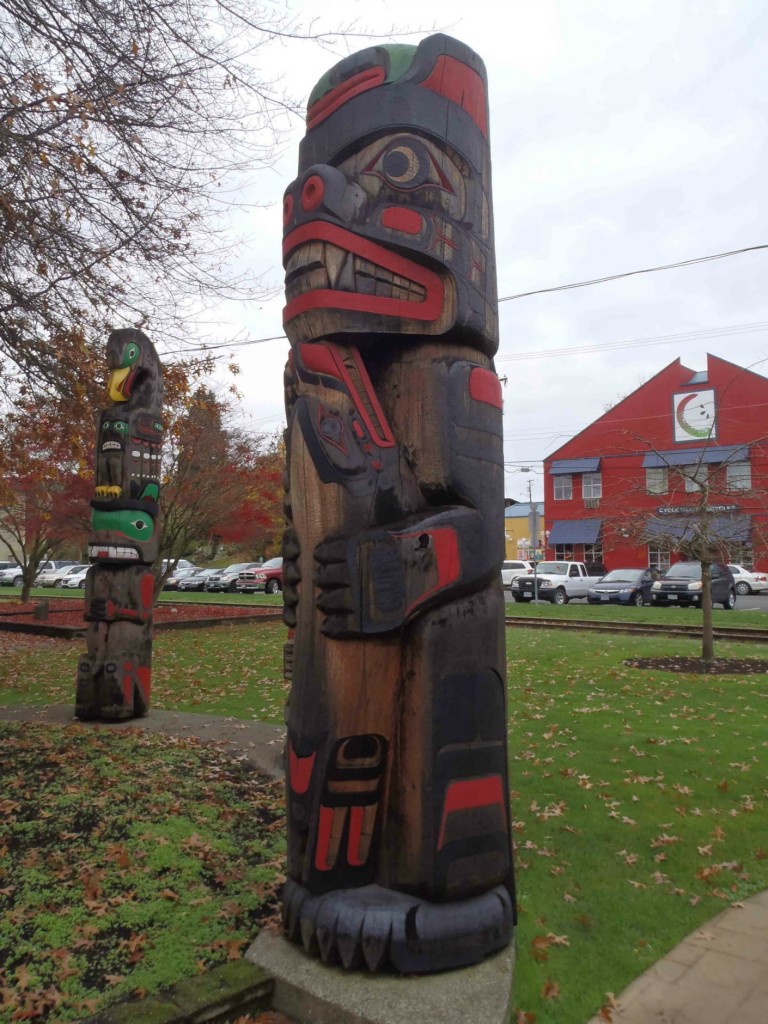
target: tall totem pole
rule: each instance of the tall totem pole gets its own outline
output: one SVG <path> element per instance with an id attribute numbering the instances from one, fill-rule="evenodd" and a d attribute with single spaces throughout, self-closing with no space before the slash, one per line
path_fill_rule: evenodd
<path id="1" fill-rule="evenodd" d="M 154 581 L 151 567 L 159 552 L 159 498 L 162 432 L 162 368 L 153 345 L 141 331 L 130 329 L 112 331 L 107 343 L 108 393 L 111 404 L 99 413 L 95 463 L 95 497 L 91 502 L 93 531 L 89 543 L 89 559 L 93 564 L 86 575 L 85 618 L 88 623 L 87 650 L 78 663 L 75 714 L 81 720 L 142 717 L 149 709 Z"/>
<path id="2" fill-rule="evenodd" d="M 285 555 L 286 674 L 292 681 L 287 723 L 288 872 L 283 911 L 287 935 L 327 961 L 411 973 L 458 967 L 477 961 L 512 940 L 514 907 L 508 796 L 503 599 L 499 570 L 503 555 L 502 391 L 492 363 L 498 340 L 485 69 L 477 55 L 454 39 L 437 34 L 415 46 L 376 46 L 353 55 L 333 67 L 311 93 L 297 176 L 284 197 L 285 326 L 291 345 L 286 387 L 288 443 Z"/>

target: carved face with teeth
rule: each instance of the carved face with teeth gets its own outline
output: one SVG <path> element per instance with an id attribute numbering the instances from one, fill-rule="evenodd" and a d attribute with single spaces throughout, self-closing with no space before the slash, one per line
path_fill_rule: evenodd
<path id="1" fill-rule="evenodd" d="M 309 101 L 307 134 L 301 145 L 299 176 L 286 191 L 284 201 L 285 328 L 293 343 L 338 333 L 354 333 L 361 344 L 369 334 L 449 336 L 492 355 L 498 345 L 491 209 L 485 73 L 481 60 L 463 44 L 444 36 L 432 36 L 417 46 L 373 47 L 338 63 L 317 85 Z"/>

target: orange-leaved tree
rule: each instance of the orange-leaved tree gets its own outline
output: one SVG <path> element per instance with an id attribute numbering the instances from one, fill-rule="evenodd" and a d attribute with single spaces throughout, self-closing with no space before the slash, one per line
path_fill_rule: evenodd
<path id="1" fill-rule="evenodd" d="M 83 409 L 82 396 L 27 397 L 9 410 L 0 423 L 0 530 L 11 554 L 18 563 L 22 580 L 21 600 L 27 602 L 39 561 L 55 557 L 67 546 L 80 550 L 86 542 L 89 526 L 88 499 L 92 489 L 92 417 Z"/>

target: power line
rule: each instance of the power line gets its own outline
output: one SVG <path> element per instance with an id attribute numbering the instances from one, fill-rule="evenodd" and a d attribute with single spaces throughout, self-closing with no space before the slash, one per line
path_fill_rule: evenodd
<path id="1" fill-rule="evenodd" d="M 643 274 L 668 270 L 717 260 L 744 253 L 768 249 L 768 243 L 752 246 L 663 265 L 640 269 L 607 276 L 509 295 L 498 299 L 499 303 L 537 295 L 581 288 Z M 166 354 L 209 352 L 224 348 L 233 349 L 274 341 L 287 340 L 285 334 L 281 335 L 238 341 L 217 343 L 182 349 Z M 500 357 L 498 358 L 534 358 L 541 354 L 524 353 L 518 356 Z M 615 347 L 629 347 L 634 344 L 641 344 L 642 339 L 634 342 L 620 343 Z M 563 354 L 570 354 L 573 350 L 557 350 Z M 607 343 L 600 348 L 612 347 L 612 343 Z M 660 338 L 656 343 L 662 343 Z"/>
<path id="2" fill-rule="evenodd" d="M 593 279 L 524 292 L 506 296 L 498 299 L 499 303 L 536 295 L 575 289 L 608 282 L 642 274 L 657 272 L 708 262 L 736 255 L 768 248 L 768 243 L 676 262 L 665 265 L 656 266 Z"/>
<path id="3" fill-rule="evenodd" d="M 502 354 L 495 357 L 496 362 L 531 360 L 593 353 L 603 351 L 642 347 L 703 339 L 712 339 L 720 337 L 753 333 L 768 330 L 768 320 L 678 333 L 644 337 L 613 342 L 599 343 L 553 349 Z"/>

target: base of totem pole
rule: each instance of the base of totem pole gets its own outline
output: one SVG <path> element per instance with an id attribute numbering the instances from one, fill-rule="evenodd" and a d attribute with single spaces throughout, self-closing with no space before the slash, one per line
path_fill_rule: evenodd
<path id="1" fill-rule="evenodd" d="M 287 938 L 330 965 L 340 964 L 349 969 L 365 968 L 373 972 L 392 970 L 401 974 L 421 974 L 470 966 L 508 945 L 513 936 L 514 916 L 510 894 L 503 885 L 473 898 L 438 904 L 373 884 L 357 888 L 332 891 L 316 896 L 294 880 L 287 879 L 283 898 L 283 921 Z"/>
<path id="2" fill-rule="evenodd" d="M 510 1014 L 515 955 L 513 943 L 477 964 L 454 971 L 408 976 L 349 971 L 326 965 L 280 935 L 262 932 L 244 955 L 247 959 L 271 975 L 274 981 L 272 1008 L 285 1014 L 299 1024 L 412 1024 L 416 1021 L 445 1024 L 465 1024 L 469 1020 L 484 1024 L 506 1024 Z"/>

